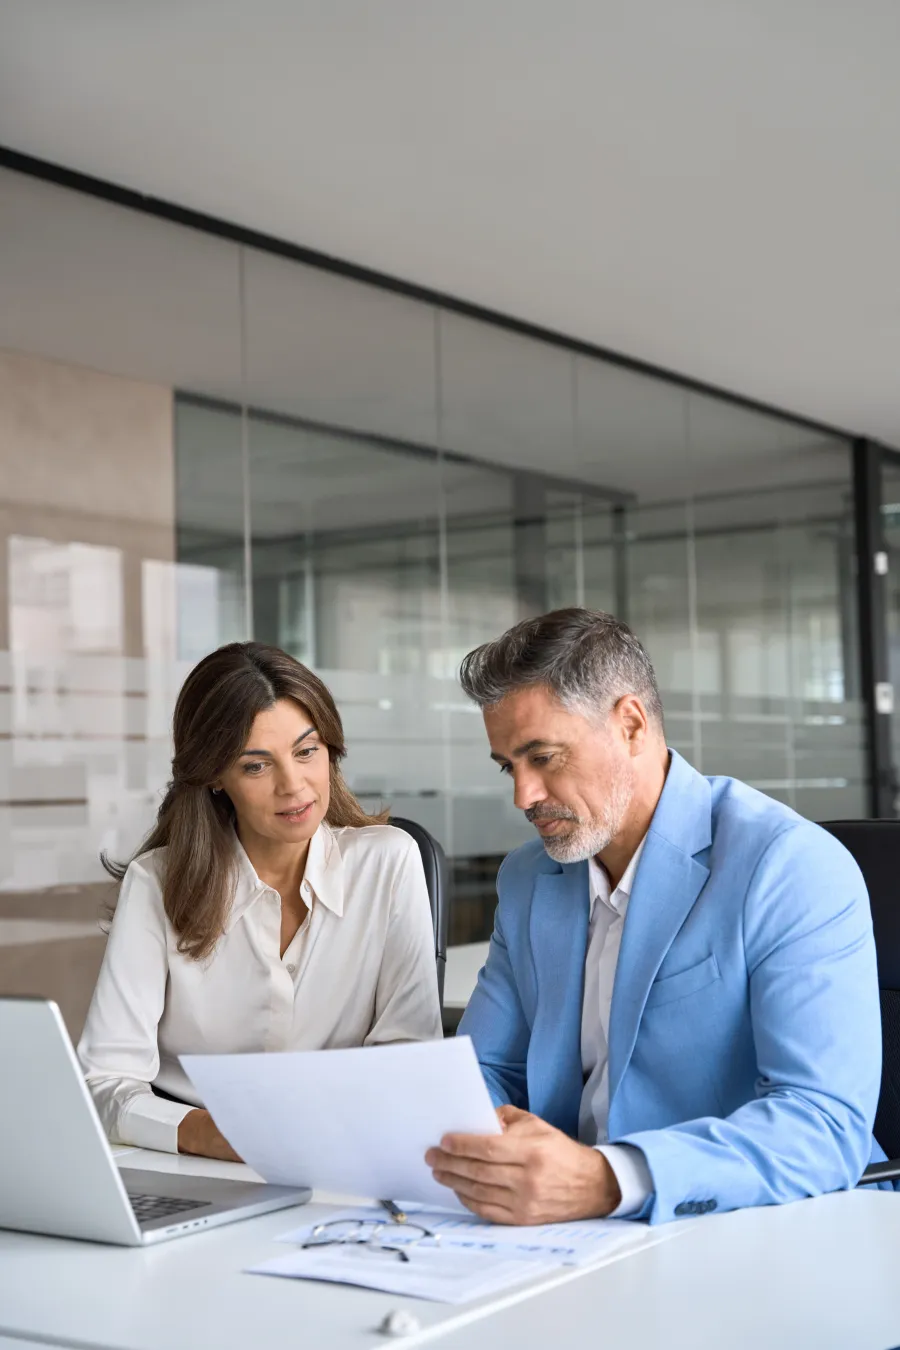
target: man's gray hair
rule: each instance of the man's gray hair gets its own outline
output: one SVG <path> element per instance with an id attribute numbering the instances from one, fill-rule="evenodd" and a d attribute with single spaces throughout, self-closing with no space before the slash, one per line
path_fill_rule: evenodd
<path id="1" fill-rule="evenodd" d="M 512 692 L 531 686 L 547 686 L 563 705 L 588 717 L 606 716 L 624 695 L 633 694 L 640 698 L 650 719 L 663 729 L 663 712 L 655 673 L 643 645 L 626 625 L 608 613 L 575 607 L 558 610 L 519 623 L 498 638 L 471 651 L 462 662 L 459 678 L 464 692 L 482 708 L 499 702 Z"/>

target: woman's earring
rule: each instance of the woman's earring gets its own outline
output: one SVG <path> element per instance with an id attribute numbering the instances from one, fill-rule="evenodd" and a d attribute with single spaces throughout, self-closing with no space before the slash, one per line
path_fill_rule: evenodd
<path id="1" fill-rule="evenodd" d="M 213 787 L 212 792 L 214 795 L 218 795 L 222 793 L 223 790 L 221 788 Z"/>

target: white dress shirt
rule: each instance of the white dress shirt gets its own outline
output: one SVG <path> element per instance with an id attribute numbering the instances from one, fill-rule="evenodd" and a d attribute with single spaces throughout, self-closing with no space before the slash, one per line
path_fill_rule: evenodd
<path id="1" fill-rule="evenodd" d="M 281 956 L 281 896 L 260 880 L 235 835 L 238 864 L 237 887 L 224 932 L 211 955 L 199 961 L 177 951 L 177 937 L 163 909 L 160 878 L 166 850 L 148 852 L 132 862 L 124 878 L 102 966 L 78 1051 L 92 1095 L 107 1133 L 112 1141 L 176 1153 L 178 1125 L 191 1108 L 204 1104 L 177 1061 L 180 1053 L 227 1053 L 326 1049 L 442 1037 L 432 924 L 422 862 L 413 839 L 390 826 L 333 829 L 323 823 L 311 840 L 301 892 L 309 914 Z M 152 1093 L 151 1083 L 179 1100 L 171 1101 Z"/>
<path id="2" fill-rule="evenodd" d="M 624 922 L 633 881 L 645 842 L 646 835 L 636 850 L 616 889 L 611 893 L 607 871 L 593 857 L 589 861 L 589 880 L 591 903 L 590 923 L 586 956 L 581 1039 L 582 1066 L 585 1080 L 579 1115 L 579 1141 L 598 1147 L 610 1163 L 621 1191 L 621 1202 L 611 1217 L 623 1217 L 638 1212 L 654 1189 L 643 1153 L 632 1145 L 607 1145 L 609 1101 L 608 1063 L 608 1038 L 612 997 Z"/>

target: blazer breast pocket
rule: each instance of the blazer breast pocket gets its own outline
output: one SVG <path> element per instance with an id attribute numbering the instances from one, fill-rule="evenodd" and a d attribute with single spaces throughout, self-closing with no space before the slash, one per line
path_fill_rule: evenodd
<path id="1" fill-rule="evenodd" d="M 656 979 L 650 988 L 645 1005 L 645 1009 L 666 1004 L 695 993 L 718 981 L 721 977 L 715 956 L 711 954 L 702 961 L 686 970 L 671 975 Z"/>

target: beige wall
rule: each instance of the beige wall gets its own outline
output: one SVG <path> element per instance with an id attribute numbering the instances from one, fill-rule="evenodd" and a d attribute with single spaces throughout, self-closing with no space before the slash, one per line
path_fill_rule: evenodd
<path id="1" fill-rule="evenodd" d="M 145 668 L 144 561 L 175 562 L 173 413 L 171 389 L 0 349 L 0 992 L 45 994 L 58 1000 L 74 1035 L 80 1029 L 104 945 L 98 917 L 111 892 L 95 859 L 101 845 L 121 836 L 121 811 L 136 820 L 152 798 L 165 762 L 158 706 L 152 714 Z"/>

